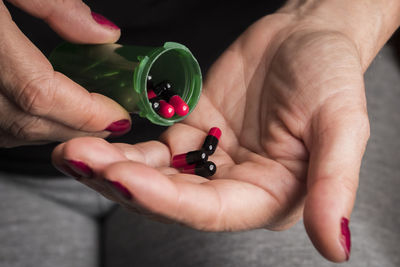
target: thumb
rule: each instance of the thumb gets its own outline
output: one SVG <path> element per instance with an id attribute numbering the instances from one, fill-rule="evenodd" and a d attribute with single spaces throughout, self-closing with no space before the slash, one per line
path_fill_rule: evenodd
<path id="1" fill-rule="evenodd" d="M 81 43 L 112 43 L 117 41 L 120 36 L 120 28 L 100 14 L 92 12 L 89 7 L 80 0 L 59 1 L 49 0 L 35 0 L 31 1 L 19 0 L 8 0 L 13 4 L 34 16 L 42 19 L 46 21 L 52 29 L 56 31 L 59 35 L 70 42 Z"/>
<path id="2" fill-rule="evenodd" d="M 310 163 L 308 177 L 308 191 L 304 211 L 304 222 L 306 230 L 312 242 L 319 252 L 330 261 L 341 262 L 349 259 L 351 244 L 351 239 L 348 225 L 351 212 L 355 201 L 361 162 L 369 135 L 369 123 L 365 108 L 358 108 L 354 107 L 349 108 L 335 109 L 335 112 L 323 113 L 318 114 L 318 118 L 313 121 L 312 143 L 310 147 Z"/>

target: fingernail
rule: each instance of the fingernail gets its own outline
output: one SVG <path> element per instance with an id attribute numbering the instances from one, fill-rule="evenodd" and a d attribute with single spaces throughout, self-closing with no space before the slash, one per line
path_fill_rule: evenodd
<path id="1" fill-rule="evenodd" d="M 106 18 L 104 16 L 94 12 L 91 12 L 91 14 L 94 20 L 99 24 L 103 26 L 109 27 L 109 28 L 113 29 L 117 29 L 119 30 L 120 28 L 112 22 Z"/>
<path id="2" fill-rule="evenodd" d="M 351 246 L 351 235 L 349 227 L 349 221 L 347 218 L 343 217 L 341 220 L 341 236 L 340 241 L 343 247 L 346 254 L 346 261 L 348 261 L 350 256 Z"/>
<path id="3" fill-rule="evenodd" d="M 113 133 L 112 134 L 111 136 L 118 136 L 123 134 L 129 131 L 131 126 L 130 120 L 124 119 L 123 120 L 117 121 L 110 124 L 105 130 L 105 131 L 109 131 Z"/>
<path id="4" fill-rule="evenodd" d="M 90 178 L 93 176 L 93 172 L 91 168 L 89 167 L 84 163 L 80 161 L 69 160 L 65 160 L 65 161 L 72 171 L 71 175 L 72 175 L 75 177 L 77 176 L 73 175 L 73 171 L 81 177 L 77 177 L 78 178 L 82 177 L 86 178 Z"/>
<path id="5" fill-rule="evenodd" d="M 114 189 L 114 191 L 122 197 L 128 200 L 130 200 L 132 198 L 131 194 L 127 188 L 120 183 L 116 181 L 108 181 L 108 182 L 111 186 L 112 189 Z"/>
<path id="6" fill-rule="evenodd" d="M 67 175 L 71 176 L 77 180 L 79 180 L 83 177 L 82 176 L 70 168 L 67 164 L 63 164 L 62 167 L 59 168 L 60 171 L 66 175 Z"/>

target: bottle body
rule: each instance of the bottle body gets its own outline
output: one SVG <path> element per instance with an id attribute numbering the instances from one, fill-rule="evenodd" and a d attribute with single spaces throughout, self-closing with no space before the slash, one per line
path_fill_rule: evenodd
<path id="1" fill-rule="evenodd" d="M 168 79 L 173 83 L 176 91 L 189 106 L 191 112 L 195 107 L 201 94 L 202 78 L 200 68 L 195 58 L 185 46 L 177 43 L 168 42 L 160 47 L 152 47 L 132 46 L 117 44 L 87 45 L 82 45 L 63 43 L 52 52 L 49 59 L 55 70 L 64 74 L 91 92 L 95 92 L 108 96 L 117 102 L 129 112 L 138 114 L 156 124 L 168 126 L 183 119 L 187 116 L 174 116 L 170 118 L 163 118 L 154 110 L 147 96 L 147 76 L 151 75 L 155 83 Z"/>

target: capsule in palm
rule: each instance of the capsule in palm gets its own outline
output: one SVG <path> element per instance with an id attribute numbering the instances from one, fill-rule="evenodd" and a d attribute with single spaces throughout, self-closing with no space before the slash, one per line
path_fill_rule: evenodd
<path id="1" fill-rule="evenodd" d="M 216 166 L 213 162 L 209 161 L 208 161 L 204 163 L 194 164 L 183 168 L 182 173 L 193 174 L 198 175 L 204 177 L 209 177 L 215 174 L 216 170 Z"/>
<path id="2" fill-rule="evenodd" d="M 206 138 L 203 144 L 202 148 L 207 154 L 208 155 L 212 155 L 215 151 L 217 147 L 221 135 L 221 131 L 218 127 L 214 127 L 210 129 Z"/>
<path id="3" fill-rule="evenodd" d="M 207 161 L 208 157 L 206 153 L 202 150 L 197 150 L 195 151 L 191 151 L 183 154 L 175 155 L 172 160 L 172 164 L 171 165 L 176 168 L 183 168 L 194 164 L 203 163 Z"/>

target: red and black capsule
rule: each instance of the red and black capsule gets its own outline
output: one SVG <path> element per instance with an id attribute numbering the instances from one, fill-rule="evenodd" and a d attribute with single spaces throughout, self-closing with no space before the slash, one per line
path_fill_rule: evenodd
<path id="1" fill-rule="evenodd" d="M 208 161 L 204 163 L 195 164 L 188 166 L 184 167 L 182 171 L 183 173 L 192 174 L 198 175 L 204 177 L 209 177 L 215 174 L 216 170 L 216 166 L 213 162 L 209 161 Z"/>
<path id="2" fill-rule="evenodd" d="M 153 90 L 149 89 L 147 92 L 148 99 L 154 111 L 158 113 L 160 110 L 161 105 L 160 104 L 160 100 L 162 100 L 158 97 L 156 95 Z"/>
<path id="3" fill-rule="evenodd" d="M 157 96 L 153 90 L 149 90 L 148 92 L 147 90 L 147 95 L 153 109 L 155 111 L 161 116 L 165 118 L 170 118 L 175 114 L 175 110 L 173 106 L 168 103 L 164 100 Z"/>
<path id="4" fill-rule="evenodd" d="M 153 91 L 156 96 L 159 96 L 173 106 L 176 114 L 180 116 L 184 116 L 188 114 L 189 110 L 189 107 L 185 101 L 177 94 L 172 90 L 172 84 L 169 80 L 164 80 L 155 86 L 152 91 Z"/>
<path id="5" fill-rule="evenodd" d="M 180 116 L 184 116 L 188 114 L 189 110 L 189 107 L 185 101 L 177 94 L 171 90 L 167 90 L 162 93 L 161 96 L 164 99 L 170 104 L 174 107 L 176 114 Z"/>
<path id="6" fill-rule="evenodd" d="M 161 117 L 166 118 L 170 118 L 175 115 L 175 110 L 173 106 L 168 103 L 164 100 L 160 99 L 162 100 L 159 100 L 160 107 L 158 111 L 157 112 Z"/>
<path id="7" fill-rule="evenodd" d="M 175 155 L 172 159 L 172 166 L 175 168 L 183 168 L 189 166 L 189 165 L 205 163 L 207 161 L 208 157 L 206 153 L 202 150 L 197 150 L 195 151 L 191 151 L 183 154 Z"/>
<path id="8" fill-rule="evenodd" d="M 161 100 L 157 97 L 149 99 L 149 101 L 151 105 L 151 106 L 155 112 L 159 113 L 160 111 L 161 106 L 160 101 Z"/>
<path id="9" fill-rule="evenodd" d="M 172 89 L 172 83 L 170 81 L 164 80 L 156 85 L 153 89 L 153 90 L 157 96 L 160 96 L 165 92 Z"/>
<path id="10" fill-rule="evenodd" d="M 210 129 L 206 138 L 203 144 L 202 148 L 207 154 L 208 155 L 212 155 L 215 151 L 217 147 L 221 135 L 221 131 L 218 127 L 214 127 Z"/>

